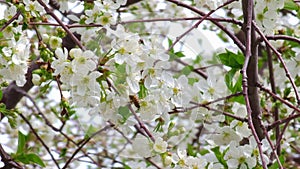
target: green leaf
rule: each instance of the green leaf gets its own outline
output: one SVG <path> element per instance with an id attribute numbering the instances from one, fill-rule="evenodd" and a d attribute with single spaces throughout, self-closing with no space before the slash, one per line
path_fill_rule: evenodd
<path id="1" fill-rule="evenodd" d="M 118 75 L 116 81 L 115 80 L 115 85 L 124 84 L 126 81 L 126 65 L 124 64 L 118 65 L 120 64 L 115 64 L 116 70 L 115 74 L 116 73 Z"/>
<path id="2" fill-rule="evenodd" d="M 50 83 L 44 84 L 46 85 L 40 87 L 40 92 L 41 94 L 45 94 L 48 90 L 50 88 L 50 84 L 52 81 L 48 82 Z"/>
<path id="3" fill-rule="evenodd" d="M 230 51 L 226 50 L 226 53 L 222 53 L 218 55 L 218 57 L 222 64 L 223 64 L 232 68 L 241 69 L 243 66 L 244 60 L 244 56 L 240 53 L 236 54 Z"/>
<path id="4" fill-rule="evenodd" d="M 18 154 L 13 154 L 13 156 L 12 156 L 15 161 L 21 162 L 25 164 L 29 164 L 30 163 L 25 153 L 22 153 Z"/>
<path id="5" fill-rule="evenodd" d="M 195 148 L 190 144 L 188 144 L 187 149 L 187 154 L 190 156 L 196 157 L 197 153 L 195 150 Z"/>
<path id="6" fill-rule="evenodd" d="M 231 102 L 236 102 L 241 104 L 245 104 L 245 100 L 243 95 L 241 95 L 239 96 L 233 97 L 228 100 Z"/>
<path id="7" fill-rule="evenodd" d="M 235 74 L 237 71 L 237 69 L 232 69 L 226 73 L 225 76 L 225 82 L 228 88 L 232 93 L 233 91 L 233 87 L 234 89 L 233 84 L 233 78 Z"/>
<path id="8" fill-rule="evenodd" d="M 138 93 L 139 99 L 142 99 L 146 97 L 147 95 L 147 89 L 144 84 L 143 82 L 139 84 L 140 86 L 140 91 Z"/>
<path id="9" fill-rule="evenodd" d="M 224 155 L 226 151 L 223 153 L 221 153 L 220 148 L 218 145 L 217 147 L 215 147 L 211 149 L 214 153 L 219 162 L 224 166 L 224 168 L 228 169 L 226 168 L 228 168 L 226 161 L 224 159 Z"/>
<path id="10" fill-rule="evenodd" d="M 188 78 L 188 83 L 189 85 L 193 85 L 195 83 L 199 81 L 199 79 L 197 78 Z"/>
<path id="11" fill-rule="evenodd" d="M 300 76 L 296 75 L 295 80 L 295 84 L 298 88 L 300 85 Z"/>
<path id="12" fill-rule="evenodd" d="M 174 53 L 178 58 L 184 57 L 185 56 L 182 51 L 181 51 Z"/>
<path id="13" fill-rule="evenodd" d="M 171 47 L 173 43 L 171 39 L 169 37 L 168 39 L 168 47 Z M 172 53 L 174 53 L 174 49 L 172 48 L 170 51 L 170 53 L 174 54 Z"/>
<path id="14" fill-rule="evenodd" d="M 46 167 L 45 165 L 39 156 L 33 153 L 27 153 L 29 154 L 22 153 L 20 154 L 16 154 L 18 155 L 14 156 L 14 160 L 17 161 L 21 162 L 25 164 L 29 164 L 32 163 L 40 165 L 42 167 Z"/>
<path id="15" fill-rule="evenodd" d="M 238 79 L 233 87 L 233 89 L 232 93 L 234 93 L 242 91 L 242 79 L 243 77 L 241 73 Z"/>
<path id="16" fill-rule="evenodd" d="M 200 149 L 199 152 L 200 155 L 204 156 L 205 154 L 209 154 L 211 152 L 208 150 L 204 149 Z"/>
<path id="17" fill-rule="evenodd" d="M 33 162 L 32 163 L 40 165 L 42 167 L 47 167 L 45 165 L 39 156 L 33 153 L 30 153 L 25 155 L 29 162 Z"/>
<path id="18" fill-rule="evenodd" d="M 241 73 L 239 77 L 236 81 L 234 85 L 233 80 L 235 75 L 238 71 L 238 69 L 234 69 L 234 68 L 232 69 L 225 74 L 225 82 L 228 88 L 232 93 L 236 93 L 237 92 L 242 91 L 242 76 Z"/>
<path id="19" fill-rule="evenodd" d="M 28 29 L 28 24 L 25 22 L 23 22 L 22 26 L 22 30 L 24 30 Z"/>
<path id="20" fill-rule="evenodd" d="M 286 0 L 284 4 L 284 9 L 289 10 L 297 10 L 295 11 L 299 10 L 299 6 L 292 0 Z"/>
<path id="21" fill-rule="evenodd" d="M 61 151 L 60 155 L 58 156 L 61 157 L 65 157 L 65 156 L 67 152 L 67 148 L 63 148 Z"/>
<path id="22" fill-rule="evenodd" d="M 181 73 L 187 76 L 192 72 L 194 68 L 192 67 L 194 66 L 189 65 L 187 66 L 185 66 L 181 71 Z"/>
<path id="23" fill-rule="evenodd" d="M 25 149 L 26 139 L 26 135 L 24 135 L 20 130 L 18 133 L 18 141 L 17 154 L 19 154 L 24 153 Z"/>
<path id="24" fill-rule="evenodd" d="M 0 100 L 2 100 L 3 96 L 3 92 L 4 91 L 0 90 Z"/>
<path id="25" fill-rule="evenodd" d="M 14 118 L 10 116 L 5 116 L 8 117 L 8 121 L 11 127 L 11 128 L 15 129 L 17 126 L 17 122 L 16 118 Z"/>
<path id="26" fill-rule="evenodd" d="M 170 58 L 170 60 L 174 60 L 180 58 L 185 57 L 184 53 L 181 51 L 175 52 L 175 54 L 173 49 L 169 52 Z"/>
<path id="27" fill-rule="evenodd" d="M 121 106 L 120 108 L 119 106 L 118 112 L 123 118 L 121 123 L 125 123 L 128 118 L 129 118 L 131 114 L 128 107 L 126 106 Z"/>
<path id="28" fill-rule="evenodd" d="M 123 167 L 125 168 L 123 169 L 131 169 L 131 167 L 125 164 Z"/>
<path id="29" fill-rule="evenodd" d="M 221 32 L 217 33 L 217 36 L 224 42 L 228 42 L 228 38 L 224 32 L 223 31 L 219 31 Z"/>
<path id="30" fill-rule="evenodd" d="M 283 94 L 284 94 L 283 98 L 287 98 L 288 96 L 291 92 L 291 88 L 289 87 L 287 88 L 285 88 Z"/>

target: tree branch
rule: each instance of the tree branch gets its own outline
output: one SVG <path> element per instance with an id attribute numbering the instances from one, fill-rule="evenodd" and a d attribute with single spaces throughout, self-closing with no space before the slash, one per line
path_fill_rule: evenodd
<path id="1" fill-rule="evenodd" d="M 245 56 L 245 61 L 241 72 L 243 76 L 242 83 L 244 97 L 248 114 L 248 123 L 254 137 L 257 143 L 262 163 L 263 168 L 266 169 L 268 168 L 264 159 L 260 140 L 264 139 L 264 134 L 262 129 L 262 125 L 260 117 L 261 113 L 259 102 L 258 90 L 256 85 L 258 78 L 258 73 L 257 48 L 255 31 L 252 28 L 253 13 L 253 9 L 254 5 L 253 0 L 242 0 L 243 13 L 244 19 L 244 28 L 246 44 L 245 43 L 246 49 L 244 54 Z"/>

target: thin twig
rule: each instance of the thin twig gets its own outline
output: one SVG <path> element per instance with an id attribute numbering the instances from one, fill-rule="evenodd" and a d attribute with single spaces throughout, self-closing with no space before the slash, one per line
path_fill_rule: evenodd
<path id="1" fill-rule="evenodd" d="M 54 18 L 59 24 L 67 33 L 76 44 L 83 50 L 85 50 L 85 48 L 81 43 L 74 35 L 66 25 L 56 16 L 52 10 L 48 8 L 46 4 L 41 0 L 37 0 L 40 4 L 41 5 L 42 5 L 47 13 L 48 14 Z"/>
<path id="2" fill-rule="evenodd" d="M 126 139 L 128 143 L 132 144 L 132 141 L 121 131 L 116 127 L 114 127 L 115 130 L 122 135 L 122 137 Z M 154 162 L 149 158 L 144 158 L 146 161 L 150 163 L 158 169 L 161 169 L 161 167 L 160 167 Z M 109 121 L 107 122 L 114 125 L 111 121 Z"/>
<path id="3" fill-rule="evenodd" d="M 254 21 L 253 23 L 253 27 L 254 25 L 255 29 L 259 34 L 267 46 L 269 46 L 271 49 L 275 54 L 280 61 L 286 74 L 286 75 L 288 78 L 292 86 L 295 93 L 296 99 L 297 99 L 297 103 L 300 104 L 300 102 L 298 90 L 293 79 L 292 78 L 286 65 L 281 55 L 272 45 L 268 40 L 261 30 L 258 27 Z"/>
<path id="4" fill-rule="evenodd" d="M 20 113 L 19 115 L 20 115 L 22 119 L 26 122 L 32 132 L 43 146 L 46 150 L 57 167 L 59 169 L 60 169 L 60 167 L 58 163 L 53 155 L 50 150 L 50 149 L 43 140 L 37 133 L 31 124 L 24 115 Z"/>
<path id="5" fill-rule="evenodd" d="M 199 69 L 195 69 L 192 71 L 198 74 L 205 79 L 209 78 L 208 77 L 207 75 L 203 70 Z M 177 58 L 176 60 L 175 58 L 175 61 L 185 66 L 189 66 L 190 65 L 181 60 Z"/>
<path id="6" fill-rule="evenodd" d="M 286 130 L 289 126 L 291 120 L 293 120 L 294 119 L 290 119 L 290 120 L 288 120 L 284 123 L 284 127 L 283 127 L 282 131 L 278 137 L 278 139 L 276 139 L 276 144 L 275 148 L 277 149 L 280 148 L 281 142 L 281 141 L 283 138 L 283 136 Z M 291 115 L 292 116 L 295 112 L 294 110 Z M 279 129 L 279 126 L 275 126 L 278 127 Z M 279 154 L 278 152 L 277 154 Z"/>
<path id="7" fill-rule="evenodd" d="M 155 142 L 155 138 L 154 137 L 148 129 L 140 119 L 137 115 L 135 111 L 132 107 L 131 104 L 128 104 L 128 107 L 131 112 L 134 116 L 138 123 L 141 128 L 146 132 L 147 136 L 149 136 L 152 141 Z"/>
<path id="8" fill-rule="evenodd" d="M 7 22 L 1 27 L 0 32 L 1 32 L 15 20 L 20 16 L 21 13 L 22 12 L 18 10 L 16 14 Z"/>
<path id="9" fill-rule="evenodd" d="M 267 53 L 267 58 L 269 73 L 271 88 L 273 93 L 276 94 L 276 88 L 274 76 L 273 65 L 272 57 L 272 53 L 269 47 L 267 45 L 266 49 Z M 279 120 L 279 113 L 278 106 L 275 106 L 274 109 L 274 119 L 275 121 Z M 278 125 L 275 129 L 275 136 L 277 141 L 279 140 L 280 130 Z M 277 145 L 277 154 L 280 154 L 281 150 L 280 145 Z M 273 100 L 275 100 L 274 98 Z"/>
<path id="10" fill-rule="evenodd" d="M 289 115 L 287 118 L 278 120 L 279 121 L 276 121 L 268 126 L 267 125 L 267 130 L 269 130 L 277 126 L 288 122 L 289 121 L 293 120 L 300 117 L 300 113 L 296 113 L 298 114 Z"/>
<path id="11" fill-rule="evenodd" d="M 44 120 L 46 124 L 47 125 L 52 129 L 55 131 L 59 131 L 59 129 L 53 126 L 50 122 L 42 112 L 34 100 L 28 93 L 21 89 L 17 88 L 16 90 L 20 93 L 22 94 L 30 100 L 36 109 L 39 115 L 41 115 Z"/>
<path id="12" fill-rule="evenodd" d="M 178 37 L 176 37 L 176 39 L 173 43 L 169 48 L 167 51 L 169 52 L 178 42 L 190 32 L 194 29 L 198 27 L 204 20 L 216 11 L 221 8 L 233 2 L 234 1 L 236 0 L 230 0 L 226 2 L 215 9 L 210 11 L 210 12 L 204 15 L 199 21 L 186 31 Z"/>
<path id="13" fill-rule="evenodd" d="M 212 108 L 208 106 L 202 106 L 208 110 L 214 111 L 220 113 L 221 113 L 226 116 L 233 118 L 242 122 L 248 122 L 248 119 L 247 118 L 243 118 L 238 116 L 236 116 L 231 113 L 223 111 L 213 108 Z"/>
<path id="14" fill-rule="evenodd" d="M 273 144 L 270 138 L 266 129 L 264 129 L 264 133 L 266 136 L 268 142 L 270 146 L 275 157 L 280 168 L 281 169 L 283 169 L 283 167 L 278 156 L 276 152 L 276 149 Z"/>
<path id="15" fill-rule="evenodd" d="M 70 157 L 62 168 L 62 169 L 66 169 L 77 153 L 89 142 L 92 138 L 108 129 L 109 129 L 115 125 L 112 124 L 110 124 L 106 126 L 94 133 L 89 137 L 83 141 L 79 147 L 74 151 L 71 157 Z"/>
<path id="16" fill-rule="evenodd" d="M 258 83 L 257 85 L 260 89 L 261 90 L 265 92 L 266 92 L 272 96 L 270 97 L 272 97 L 277 100 L 278 100 L 289 107 L 300 113 L 300 109 L 295 106 L 291 103 L 278 96 L 274 93 L 268 89 L 264 87 L 260 84 Z"/>
<path id="17" fill-rule="evenodd" d="M 221 30 L 229 36 L 242 52 L 246 51 L 245 50 L 245 47 L 241 41 L 230 31 L 224 26 L 219 23 L 218 21 L 211 20 L 211 22 L 221 29 Z M 167 1 L 175 4 L 179 6 L 181 6 L 194 12 L 202 16 L 203 16 L 207 15 L 201 11 L 197 8 L 190 5 L 189 5 L 177 0 L 167 0 Z"/>
<path id="18" fill-rule="evenodd" d="M 284 35 L 266 35 L 265 37 L 269 40 L 286 40 L 296 42 L 300 44 L 300 39 L 295 37 Z"/>
<path id="19" fill-rule="evenodd" d="M 204 18 L 202 17 L 187 17 L 183 18 L 163 18 L 145 19 L 133 20 L 125 21 L 121 21 L 116 24 L 123 24 L 137 23 L 156 22 L 163 22 L 167 21 L 172 22 L 180 21 L 197 20 Z M 214 21 L 231 23 L 237 25 L 242 26 L 242 22 L 238 20 L 231 18 L 220 18 L 208 17 L 204 20 Z M 69 28 L 90 27 L 103 27 L 103 25 L 101 24 L 97 24 L 94 23 L 90 24 L 70 24 L 64 25 Z M 32 25 L 39 25 L 56 26 L 60 26 L 60 24 L 48 22 L 30 22 L 27 24 Z M 22 24 L 22 23 L 23 22 L 19 23 Z"/>
<path id="20" fill-rule="evenodd" d="M 238 20 L 231 18 L 222 18 L 206 17 L 207 18 L 201 17 L 188 17 L 184 18 L 164 18 L 146 19 L 135 20 L 123 21 L 119 22 L 118 24 L 124 24 L 137 23 L 154 22 L 167 21 L 171 22 L 180 21 L 197 20 L 204 18 L 206 20 L 214 21 L 223 22 L 231 23 L 237 25 L 242 26 L 242 22 Z M 71 26 L 73 26 L 72 24 Z M 76 26 L 75 24 L 74 26 Z"/>

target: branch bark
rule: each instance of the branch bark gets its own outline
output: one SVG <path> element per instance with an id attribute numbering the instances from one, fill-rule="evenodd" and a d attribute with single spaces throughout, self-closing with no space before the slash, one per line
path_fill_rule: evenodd
<path id="1" fill-rule="evenodd" d="M 247 84 L 248 88 L 247 90 L 249 102 L 251 110 L 251 114 L 252 122 L 254 126 L 256 132 L 260 140 L 264 139 L 264 135 L 262 127 L 261 116 L 261 110 L 259 97 L 258 92 L 258 88 L 256 84 L 258 83 L 258 43 L 255 31 L 250 21 L 251 26 L 247 36 L 246 23 L 247 23 L 249 19 L 254 20 L 254 17 L 250 18 L 246 17 L 248 16 L 249 9 L 251 9 L 253 14 L 253 8 L 248 8 L 248 0 L 243 0 L 244 23 L 244 24 L 243 28 L 242 28 L 245 35 L 245 40 L 251 42 L 249 47 L 250 49 L 249 58 L 249 62 L 247 66 L 246 72 L 247 76 Z M 245 55 L 247 58 L 247 54 L 245 51 Z"/>

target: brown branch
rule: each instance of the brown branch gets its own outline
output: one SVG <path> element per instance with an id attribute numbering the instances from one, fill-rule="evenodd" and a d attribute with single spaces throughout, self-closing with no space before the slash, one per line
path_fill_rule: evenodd
<path id="1" fill-rule="evenodd" d="M 128 104 L 128 107 L 131 112 L 134 116 L 138 123 L 140 128 L 142 128 L 150 139 L 154 142 L 155 142 L 155 138 L 154 137 L 145 125 L 140 119 L 137 115 L 135 111 L 132 107 L 131 104 Z"/>
<path id="2" fill-rule="evenodd" d="M 126 4 L 122 7 L 130 6 L 131 5 L 139 2 L 143 0 L 127 0 Z"/>
<path id="3" fill-rule="evenodd" d="M 1 27 L 0 32 L 1 32 L 15 20 L 18 19 L 19 15 L 20 17 L 21 12 L 18 10 L 16 14 L 7 22 Z"/>
<path id="4" fill-rule="evenodd" d="M 133 20 L 125 21 L 121 21 L 116 24 L 124 24 L 122 25 L 133 23 L 137 23 L 156 22 L 167 22 L 165 21 L 174 22 L 179 21 L 198 20 L 204 18 L 202 17 L 187 17 L 183 18 L 163 18 L 147 19 Z M 207 17 L 205 20 L 221 22 L 225 22 L 230 23 L 237 25 L 242 26 L 242 22 L 238 20 L 231 18 L 222 18 Z M 103 27 L 103 25 L 99 24 L 92 23 L 90 24 L 66 24 L 65 26 L 69 28 L 89 27 Z M 56 26 L 60 26 L 60 24 L 49 22 L 30 22 L 27 24 L 32 25 L 39 25 Z M 22 24 L 22 23 L 23 22 L 19 23 Z"/>
<path id="5" fill-rule="evenodd" d="M 264 129 L 264 133 L 266 136 L 268 142 L 272 150 L 272 152 L 274 155 L 276 159 L 278 164 L 280 167 L 280 169 L 283 169 L 283 167 L 279 159 L 278 155 L 275 150 L 276 149 L 273 144 L 268 134 L 267 130 Z"/>
<path id="6" fill-rule="evenodd" d="M 290 122 L 292 119 L 287 120 L 284 124 L 284 126 L 281 133 L 280 132 L 277 138 L 276 137 L 276 142 L 275 149 L 278 149 L 276 150 L 280 149 L 281 145 L 280 147 L 281 143 L 282 138 L 283 140 L 283 136 L 285 132 L 289 126 Z M 291 117 L 295 112 L 294 110 L 293 113 L 292 112 Z M 275 127 L 278 128 L 279 128 L 279 124 L 278 126 Z M 279 154 L 278 151 L 277 154 Z"/>
<path id="7" fill-rule="evenodd" d="M 300 39 L 298 38 L 285 35 L 266 35 L 266 38 L 269 40 L 286 40 L 296 42 L 300 44 Z"/>
<path id="8" fill-rule="evenodd" d="M 267 54 L 267 58 L 269 73 L 271 88 L 273 93 L 276 94 L 276 88 L 274 76 L 273 64 L 272 57 L 272 53 L 269 47 L 266 47 Z M 275 106 L 274 109 L 274 119 L 275 121 L 279 120 L 279 111 L 277 106 Z M 276 127 L 275 128 L 275 136 L 277 141 L 279 140 L 280 130 L 279 126 L 278 126 Z M 277 154 L 280 154 L 281 150 L 280 145 L 281 144 L 277 145 Z M 274 98 L 273 100 L 275 100 Z"/>
<path id="9" fill-rule="evenodd" d="M 229 36 L 238 47 L 240 50 L 244 52 L 245 51 L 245 47 L 241 41 L 233 34 L 235 33 L 230 32 L 226 27 L 222 25 L 217 21 L 211 20 L 211 22 L 221 29 L 221 30 Z M 167 1 L 175 4 L 179 6 L 181 6 L 194 12 L 202 16 L 205 16 L 206 14 L 198 9 L 198 8 L 192 6 L 184 3 L 180 1 L 174 0 L 167 0 Z"/>
<path id="10" fill-rule="evenodd" d="M 244 86 L 243 88 L 247 91 L 243 91 L 245 95 L 245 96 L 249 101 L 249 108 L 247 108 L 248 113 L 250 113 L 252 118 L 251 123 L 253 123 L 254 128 L 256 133 L 260 140 L 264 139 L 263 129 L 262 131 L 261 112 L 260 103 L 259 99 L 258 90 L 256 84 L 258 81 L 258 45 L 256 42 L 256 37 L 254 29 L 252 29 L 252 25 L 251 22 L 253 19 L 253 7 L 248 5 L 252 5 L 254 4 L 249 2 L 252 0 L 245 0 L 247 1 L 243 1 L 243 5 L 244 17 L 245 24 L 244 30 L 246 37 L 245 36 L 246 43 L 245 62 L 244 66 L 242 70 L 243 74 L 243 80 L 246 84 L 242 85 Z M 246 4 L 246 3 L 250 3 L 251 4 Z"/>
<path id="11" fill-rule="evenodd" d="M 257 48 L 255 31 L 252 28 L 253 13 L 253 9 L 254 5 L 253 0 L 242 0 L 242 4 L 244 17 L 244 31 L 246 35 L 245 39 L 247 44 L 245 44 L 246 48 L 244 55 L 245 55 L 245 61 L 241 72 L 243 76 L 242 81 L 243 94 L 245 99 L 246 107 L 248 114 L 248 123 L 254 137 L 257 143 L 263 168 L 267 169 L 266 163 L 263 157 L 263 153 L 260 140 L 264 139 L 264 136 L 262 128 L 262 124 L 260 118 L 261 111 L 260 110 L 259 99 L 258 92 L 256 84 L 258 79 L 258 70 L 257 65 L 258 67 L 257 56 Z"/>
<path id="12" fill-rule="evenodd" d="M 23 91 L 27 92 L 33 87 L 32 78 L 32 72 L 40 67 L 40 65 L 34 61 L 32 61 L 32 63 L 30 65 L 26 75 L 26 80 L 27 80 L 24 86 L 22 87 L 18 87 L 15 82 L 10 83 L 8 87 L 3 90 L 3 97 L 1 101 L 1 103 L 3 103 L 5 104 L 7 109 L 11 109 L 15 107 L 16 105 L 21 99 L 24 95 L 21 93 L 19 93 L 19 91 Z M 2 115 L 1 120 L 3 117 Z"/>
<path id="13" fill-rule="evenodd" d="M 0 143 L 0 154 L 1 160 L 4 164 L 4 167 L 0 168 L 3 169 L 10 169 L 14 168 L 19 169 L 23 169 L 23 167 L 18 163 L 14 161 L 13 160 L 10 156 L 4 149 Z"/>
<path id="14" fill-rule="evenodd" d="M 269 130 L 279 125 L 286 123 L 299 117 L 300 117 L 300 113 L 296 113 L 298 114 L 294 114 L 287 117 L 287 118 L 276 121 L 268 126 L 267 129 L 268 130 Z"/>
<path id="15" fill-rule="evenodd" d="M 186 31 L 178 37 L 176 37 L 176 39 L 172 45 L 171 45 L 167 51 L 169 52 L 181 39 L 194 29 L 198 27 L 204 20 L 216 11 L 221 8 L 233 2 L 234 1 L 236 0 L 230 0 L 226 2 L 218 7 L 214 10 L 212 10 L 208 13 L 203 16 L 199 21 Z"/>

